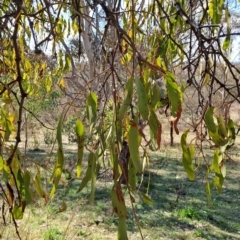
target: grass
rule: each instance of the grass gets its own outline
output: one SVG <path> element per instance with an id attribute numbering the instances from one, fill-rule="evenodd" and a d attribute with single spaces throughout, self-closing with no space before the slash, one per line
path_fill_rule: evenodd
<path id="1" fill-rule="evenodd" d="M 163 239 L 240 239 L 240 181 L 239 174 L 240 168 L 239 161 L 235 164 L 229 161 L 228 166 L 227 175 L 222 192 L 220 195 L 212 188 L 212 203 L 209 207 L 206 203 L 205 184 L 205 171 L 204 167 L 198 167 L 197 176 L 195 181 L 188 180 L 182 166 L 180 157 L 181 153 L 178 147 L 162 149 L 159 153 L 152 154 L 150 161 L 151 165 L 146 173 L 140 189 L 144 193 L 148 192 L 153 201 L 152 205 L 145 204 L 137 194 L 135 197 L 135 210 L 139 220 L 144 238 L 152 240 Z M 89 200 L 90 186 L 79 193 L 76 193 L 80 183 L 79 179 L 70 180 L 69 174 L 66 170 L 63 176 L 63 181 L 59 188 L 55 197 L 45 205 L 44 201 L 40 200 L 27 207 L 23 220 L 18 221 L 19 231 L 23 239 L 29 240 L 36 239 L 50 240 L 87 239 L 91 240 L 110 239 L 117 239 L 117 224 L 118 220 L 112 211 L 110 196 L 111 187 L 112 187 L 110 172 L 105 172 L 97 182 L 97 187 L 95 195 L 95 204 L 89 204 Z M 140 239 L 140 235 L 134 219 L 127 192 L 125 192 L 128 211 L 128 217 L 127 222 L 129 239 Z M 0 221 L 0 231 L 2 239 L 17 239 L 13 226 L 8 217 L 8 224 L 6 228 Z M 67 205 L 67 209 L 63 212 L 59 212 L 64 201 Z M 73 159 L 74 155 L 69 152 L 67 159 Z M 150 183 L 147 182 L 150 175 Z M 237 149 L 233 152 L 237 153 Z"/>

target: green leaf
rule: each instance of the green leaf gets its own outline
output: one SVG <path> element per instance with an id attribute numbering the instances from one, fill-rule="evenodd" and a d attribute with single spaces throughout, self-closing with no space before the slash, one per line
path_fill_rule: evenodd
<path id="1" fill-rule="evenodd" d="M 148 104 L 147 95 L 143 84 L 140 78 L 136 78 L 135 81 L 137 91 L 138 99 L 138 103 L 137 101 L 139 111 L 144 120 L 147 120 L 148 118 L 149 111 L 148 110 Z"/>
<path id="2" fill-rule="evenodd" d="M 223 183 L 224 183 L 224 179 L 222 175 L 223 174 L 215 174 L 215 178 L 213 180 L 211 184 L 211 186 L 215 186 L 217 189 L 219 194 L 220 192 L 221 194 Z"/>
<path id="3" fill-rule="evenodd" d="M 209 9 L 209 14 L 213 24 L 219 24 L 221 22 L 222 16 L 223 5 L 224 1 L 222 0 L 211 0 L 209 4 L 208 3 Z"/>
<path id="4" fill-rule="evenodd" d="M 132 101 L 133 91 L 133 79 L 131 78 L 129 78 L 125 85 L 125 98 L 119 110 L 118 119 L 121 121 L 123 119 L 124 115 L 129 107 Z"/>
<path id="5" fill-rule="evenodd" d="M 50 198 L 51 199 L 54 195 L 56 191 L 58 185 L 62 174 L 64 161 L 63 147 L 62 140 L 62 120 L 63 116 L 61 114 L 61 116 L 58 123 L 57 130 L 57 139 L 58 147 L 56 161 L 54 170 L 53 175 L 53 186 L 49 196 Z"/>
<path id="6" fill-rule="evenodd" d="M 70 68 L 71 65 L 71 61 L 70 58 L 68 54 L 65 54 L 65 62 L 64 71 L 66 71 L 66 72 L 70 70 L 71 66 Z"/>
<path id="7" fill-rule="evenodd" d="M 154 136 L 154 140 L 156 141 L 158 149 L 160 148 L 161 139 L 162 129 L 161 123 L 160 123 L 156 114 L 149 106 L 150 111 L 149 118 L 149 123 L 150 129 L 152 133 L 153 134 L 150 134 Z"/>
<path id="8" fill-rule="evenodd" d="M 231 36 L 230 38 L 231 34 L 230 36 L 231 32 L 231 30 L 229 29 L 227 29 L 227 35 L 223 42 L 223 46 L 222 47 L 225 52 L 228 48 L 229 49 L 231 41 Z"/>
<path id="9" fill-rule="evenodd" d="M 160 100 L 160 91 L 157 85 L 155 83 L 151 89 L 151 105 L 152 109 L 156 109 L 158 105 L 158 103 Z"/>
<path id="10" fill-rule="evenodd" d="M 41 182 L 41 180 L 40 171 L 38 170 L 36 175 L 33 179 L 34 185 L 36 190 L 40 197 L 41 197 L 45 199 L 47 198 L 47 196 L 45 192 L 42 187 Z"/>
<path id="11" fill-rule="evenodd" d="M 217 118 L 218 126 L 218 134 L 224 139 L 228 137 L 228 132 L 226 126 L 225 121 L 222 116 L 220 116 Z"/>
<path id="12" fill-rule="evenodd" d="M 128 240 L 127 232 L 126 217 L 121 217 L 119 218 L 118 227 L 118 240 Z"/>
<path id="13" fill-rule="evenodd" d="M 50 76 L 46 76 L 45 79 L 45 87 L 48 94 L 51 90 L 52 84 L 52 78 Z"/>
<path id="14" fill-rule="evenodd" d="M 114 185 L 111 192 L 112 204 L 114 212 L 121 218 L 121 217 L 126 218 L 127 216 L 127 211 L 125 203 L 124 196 L 122 191 L 121 184 L 117 181 Z"/>
<path id="15" fill-rule="evenodd" d="M 207 182 L 205 188 L 206 193 L 207 197 L 207 202 L 209 206 L 211 203 L 211 190 L 209 182 Z"/>
<path id="16" fill-rule="evenodd" d="M 19 220 L 17 219 L 22 219 L 23 217 L 23 211 L 22 206 L 14 205 L 12 212 L 13 214 L 14 219 Z"/>
<path id="17" fill-rule="evenodd" d="M 140 160 L 139 149 L 138 134 L 139 136 L 138 130 L 136 124 L 133 123 L 130 128 L 128 135 L 128 140 L 130 155 L 133 163 L 138 172 L 141 173 L 142 169 L 141 163 Z"/>
<path id="18" fill-rule="evenodd" d="M 211 107 L 209 108 L 208 108 L 205 114 L 205 117 L 204 117 L 207 128 L 210 132 L 215 133 L 217 131 L 217 127 L 215 123 L 215 118 L 213 114 L 214 109 L 215 108 Z"/>
<path id="19" fill-rule="evenodd" d="M 0 172 L 3 168 L 3 159 L 1 155 L 0 158 Z"/>
<path id="20" fill-rule="evenodd" d="M 86 103 L 87 111 L 87 115 L 90 125 L 90 132 L 91 134 L 94 125 L 97 120 L 97 95 L 92 91 L 91 91 L 87 98 Z"/>
<path id="21" fill-rule="evenodd" d="M 95 162 L 96 160 L 94 152 L 90 152 L 88 158 L 88 165 L 86 173 L 83 179 L 82 180 L 82 181 L 78 190 L 76 191 L 79 192 L 84 188 L 86 187 L 87 183 L 91 180 L 92 176 L 92 172 L 95 171 Z"/>
<path id="22" fill-rule="evenodd" d="M 181 146 L 183 151 L 182 158 L 182 162 L 185 170 L 190 180 L 194 180 L 195 178 L 195 176 L 192 164 L 193 159 L 194 155 L 194 146 L 187 146 L 186 140 L 189 130 L 182 135 L 181 140 Z"/>
<path id="23" fill-rule="evenodd" d="M 78 147 L 78 153 L 77 170 L 77 178 L 79 178 L 81 174 L 82 168 L 82 163 L 84 148 L 84 135 L 85 135 L 84 131 L 84 127 L 81 121 L 79 120 L 77 120 L 76 123 L 76 131 Z"/>
<path id="24" fill-rule="evenodd" d="M 133 53 L 129 52 L 125 54 L 124 55 L 121 59 L 122 60 L 120 60 L 122 65 L 126 65 L 132 58 L 132 54 Z"/>
<path id="25" fill-rule="evenodd" d="M 29 171 L 26 170 L 23 175 L 23 179 L 25 187 L 25 195 L 26 203 L 29 204 L 32 202 L 33 196 L 32 198 L 32 193 L 29 187 L 30 185 L 31 176 Z"/>
<path id="26" fill-rule="evenodd" d="M 152 199 L 146 194 L 140 192 L 142 200 L 145 204 L 152 205 L 153 203 Z"/>
<path id="27" fill-rule="evenodd" d="M 220 149 L 216 149 L 214 153 L 214 158 L 212 164 L 210 168 L 212 170 L 214 170 L 214 172 L 220 174 L 220 170 L 219 165 L 221 163 L 222 159 L 222 155 L 220 151 L 218 150 Z"/>
<path id="28" fill-rule="evenodd" d="M 175 77 L 172 73 L 168 72 L 165 77 L 166 82 L 166 86 L 169 100 L 171 104 L 171 113 L 173 117 L 176 117 L 179 111 L 179 109 L 181 109 L 183 98 L 182 94 L 181 89 L 175 81 Z"/>
<path id="29" fill-rule="evenodd" d="M 205 75 L 205 77 L 203 83 L 201 87 L 203 88 L 204 86 L 208 85 L 208 84 L 210 81 L 210 76 L 207 72 Z"/>
<path id="30" fill-rule="evenodd" d="M 6 118 L 5 117 L 6 122 L 5 125 L 5 129 L 4 140 L 7 141 L 8 141 L 11 134 L 12 129 L 12 125 L 10 121 Z"/>
<path id="31" fill-rule="evenodd" d="M 226 176 L 226 164 L 224 164 L 224 161 L 221 167 L 221 173 L 224 179 Z"/>
<path id="32" fill-rule="evenodd" d="M 129 158 L 128 169 L 128 183 L 133 191 L 136 191 L 137 179 L 137 169 L 135 167 L 133 162 L 131 158 Z"/>

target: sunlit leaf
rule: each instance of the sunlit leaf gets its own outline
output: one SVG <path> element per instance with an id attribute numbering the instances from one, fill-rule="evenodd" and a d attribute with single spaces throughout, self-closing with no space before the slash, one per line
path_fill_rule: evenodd
<path id="1" fill-rule="evenodd" d="M 46 92 L 47 91 L 49 93 L 51 89 L 52 85 L 52 78 L 50 76 L 46 76 L 45 81 Z"/>
<path id="2" fill-rule="evenodd" d="M 226 165 L 224 162 L 221 167 L 221 173 L 224 179 L 226 176 Z"/>
<path id="3" fill-rule="evenodd" d="M 79 178 L 81 174 L 82 167 L 82 163 L 84 148 L 84 127 L 81 121 L 79 120 L 77 120 L 76 123 L 76 131 L 78 147 L 78 153 L 77 170 L 77 177 Z"/>
<path id="4" fill-rule="evenodd" d="M 129 53 L 124 54 L 121 59 L 121 64 L 124 65 L 128 63 L 130 60 L 131 62 L 132 57 L 132 53 L 131 52 L 127 52 Z"/>
<path id="5" fill-rule="evenodd" d="M 63 78 L 61 78 L 59 82 L 59 86 L 63 89 L 66 90 L 66 87 L 65 82 Z"/>
<path id="6" fill-rule="evenodd" d="M 0 157 L 0 170 L 4 169 L 3 168 L 3 159 L 1 155 Z"/>

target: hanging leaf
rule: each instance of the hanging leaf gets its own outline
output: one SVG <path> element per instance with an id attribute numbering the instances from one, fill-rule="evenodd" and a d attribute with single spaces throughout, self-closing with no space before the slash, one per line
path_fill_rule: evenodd
<path id="1" fill-rule="evenodd" d="M 227 35 L 223 42 L 223 46 L 222 47 L 225 52 L 227 49 L 229 49 L 231 41 L 231 36 L 230 38 L 231 34 L 231 30 L 229 27 L 227 30 Z"/>
<path id="2" fill-rule="evenodd" d="M 45 79 L 45 86 L 47 93 L 49 93 L 51 89 L 52 85 L 52 78 L 50 76 L 46 76 Z"/>
<path id="3" fill-rule="evenodd" d="M 156 114 L 153 110 L 154 109 L 149 108 L 150 110 L 149 119 L 148 123 L 149 121 L 150 130 L 151 130 L 154 137 L 155 142 L 156 141 L 158 149 L 160 148 L 161 139 L 162 129 L 161 123 L 160 123 Z"/>
<path id="4" fill-rule="evenodd" d="M 213 186 L 217 188 L 218 193 L 221 193 L 223 184 L 224 183 L 224 179 L 222 175 L 223 174 L 215 174 L 215 176 L 211 184 L 212 188 Z"/>
<path id="5" fill-rule="evenodd" d="M 61 116 L 58 123 L 57 130 L 57 139 L 58 147 L 56 161 L 53 176 L 53 186 L 49 196 L 50 198 L 51 199 L 54 195 L 60 180 L 62 174 L 64 161 L 63 147 L 62 140 L 62 116 L 63 118 L 62 114 Z"/>
<path id="6" fill-rule="evenodd" d="M 142 170 L 141 161 L 140 163 L 139 148 L 139 144 L 138 139 L 139 135 L 138 130 L 134 123 L 132 124 L 130 123 L 131 126 L 128 135 L 128 142 L 129 146 L 130 156 L 135 167 L 140 174 Z M 135 120 L 136 122 L 136 119 Z"/>
<path id="7" fill-rule="evenodd" d="M 142 200 L 145 204 L 152 205 L 153 203 L 152 199 L 146 194 L 145 194 L 141 192 L 140 191 L 140 195 L 142 199 Z"/>
<path id="8" fill-rule="evenodd" d="M 183 153 L 182 156 L 182 162 L 185 170 L 190 180 L 194 180 L 195 178 L 194 170 L 193 169 L 192 163 L 194 155 L 194 146 L 187 146 L 186 140 L 189 130 L 188 130 L 182 135 L 181 140 L 181 145 Z"/>
<path id="9" fill-rule="evenodd" d="M 30 187 L 30 183 L 31 177 L 30 172 L 26 170 L 23 175 L 24 186 L 25 194 L 25 199 L 27 204 L 30 204 L 32 202 L 33 198 L 32 193 L 29 187 Z"/>
<path id="10" fill-rule="evenodd" d="M 220 149 L 216 149 L 214 153 L 214 158 L 212 164 L 210 168 L 210 170 L 215 170 L 213 171 L 218 174 L 222 173 L 220 171 L 219 163 L 220 164 L 222 160 L 223 159 L 222 154 L 219 150 Z"/>
<path id="11" fill-rule="evenodd" d="M 218 126 L 218 134 L 223 138 L 227 138 L 228 136 L 227 125 L 226 127 L 225 121 L 222 116 L 220 116 L 217 118 Z"/>
<path id="12" fill-rule="evenodd" d="M 216 121 L 214 116 L 213 113 L 214 109 L 215 108 L 211 107 L 209 108 L 208 108 L 205 114 L 205 117 L 204 117 L 206 125 L 208 130 L 214 133 L 215 131 L 216 133 L 217 128 L 215 122 Z"/>
<path id="13" fill-rule="evenodd" d="M 205 188 L 206 193 L 207 197 L 207 202 L 209 206 L 211 203 L 211 190 L 209 182 L 207 182 Z"/>
<path id="14" fill-rule="evenodd" d="M 91 134 L 94 125 L 97 119 L 97 95 L 92 91 L 91 91 L 87 98 L 86 103 L 87 112 L 87 116 L 89 121 L 90 127 L 90 132 Z"/>
<path id="15" fill-rule="evenodd" d="M 134 164 L 131 158 L 129 158 L 128 169 L 128 183 L 132 190 L 132 191 L 136 191 L 137 179 L 137 169 L 136 169 Z"/>
<path id="16" fill-rule="evenodd" d="M 1 155 L 0 158 L 0 172 L 3 168 L 3 159 Z"/>
<path id="17" fill-rule="evenodd" d="M 127 216 L 127 211 L 125 203 L 124 197 L 121 186 L 120 182 L 117 181 L 114 185 L 111 192 L 112 203 L 114 212 L 115 213 L 121 218 L 121 217 L 126 218 Z"/>
<path id="18" fill-rule="evenodd" d="M 138 99 L 138 103 L 137 101 L 139 111 L 144 120 L 147 120 L 148 118 L 149 111 L 148 110 L 148 104 L 147 95 L 143 84 L 140 78 L 136 78 L 135 81 L 137 91 Z"/>
<path id="19" fill-rule="evenodd" d="M 129 78 L 125 85 L 125 98 L 119 110 L 118 118 L 121 122 L 123 118 L 132 101 L 133 91 L 133 79 L 131 78 Z"/>
<path id="20" fill-rule="evenodd" d="M 71 61 L 70 58 L 68 54 L 65 54 L 65 62 L 64 71 L 66 71 L 66 72 L 70 70 L 71 66 L 70 68 L 71 65 Z"/>
<path id="21" fill-rule="evenodd" d="M 41 179 L 40 172 L 38 169 L 37 173 L 33 179 L 34 185 L 36 190 L 40 197 L 44 198 L 46 202 L 47 196 L 45 192 L 42 187 L 41 183 Z"/>
<path id="22" fill-rule="evenodd" d="M 166 86 L 167 90 L 168 98 L 171 104 L 171 113 L 174 118 L 172 121 L 173 123 L 174 129 L 177 134 L 179 134 L 178 127 L 177 129 L 177 124 L 181 116 L 182 110 L 182 104 L 183 98 L 181 89 L 175 81 L 175 77 L 172 73 L 168 72 L 165 77 L 166 82 Z"/>
<path id="23" fill-rule="evenodd" d="M 160 100 L 160 91 L 157 85 L 155 83 L 151 89 L 151 105 L 152 109 L 156 110 L 155 109 L 159 106 L 157 105 Z"/>
<path id="24" fill-rule="evenodd" d="M 210 76 L 207 72 L 205 75 L 205 77 L 203 83 L 201 87 L 203 88 L 204 86 L 208 85 L 208 84 L 210 81 Z"/>
<path id="25" fill-rule="evenodd" d="M 221 21 L 222 17 L 222 13 L 224 1 L 222 0 L 211 0 L 209 4 L 208 3 L 209 9 L 209 15 L 211 19 L 213 24 L 219 24 Z"/>
<path id="26" fill-rule="evenodd" d="M 59 85 L 61 89 L 66 90 L 66 87 L 64 79 L 65 78 L 61 78 L 58 84 L 59 84 Z"/>
<path id="27" fill-rule="evenodd" d="M 14 205 L 12 212 L 13 214 L 14 219 L 18 220 L 23 218 L 23 213 L 22 206 Z"/>
<path id="28" fill-rule="evenodd" d="M 79 178 L 81 174 L 82 168 L 82 162 L 84 150 L 84 127 L 81 121 L 79 120 L 77 120 L 76 123 L 76 131 L 77 139 L 78 149 L 78 153 L 77 170 L 77 178 Z"/>
<path id="29" fill-rule="evenodd" d="M 118 224 L 118 240 L 128 240 L 127 232 L 126 217 L 120 217 L 118 221 L 119 221 Z"/>
<path id="30" fill-rule="evenodd" d="M 82 189 L 86 187 L 87 183 L 91 180 L 93 171 L 95 171 L 95 164 L 96 160 L 94 152 L 90 152 L 88 158 L 88 165 L 86 173 L 83 179 L 82 180 L 82 181 L 78 190 L 76 191 L 79 192 L 82 190 Z"/>

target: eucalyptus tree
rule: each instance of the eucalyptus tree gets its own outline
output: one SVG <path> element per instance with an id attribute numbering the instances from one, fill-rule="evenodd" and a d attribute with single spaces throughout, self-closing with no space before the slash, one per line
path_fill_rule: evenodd
<path id="1" fill-rule="evenodd" d="M 150 162 L 149 153 L 161 149 L 162 125 L 157 110 L 161 107 L 172 116 L 171 125 L 176 134 L 180 134 L 178 123 L 186 109 L 183 104 L 187 94 L 194 92 L 193 96 L 196 100 L 193 111 L 197 113 L 190 129 L 182 134 L 181 141 L 183 166 L 190 180 L 194 180 L 196 171 L 193 166 L 194 152 L 199 148 L 204 157 L 204 143 L 214 148 L 212 162 L 207 167 L 207 176 L 214 172 L 213 180 L 206 180 L 207 198 L 211 200 L 211 188 L 216 187 L 220 193 L 226 174 L 228 151 L 233 145 L 236 137 L 235 130 L 236 125 L 230 117 L 229 112 L 234 101 L 239 103 L 239 68 L 230 61 L 231 45 L 232 29 L 228 1 L 221 0 L 179 1 L 154 0 L 144 1 L 104 1 L 100 0 L 86 1 L 82 0 L 62 1 L 37 0 L 33 1 L 17 0 L 13 1 L 3 0 L 0 4 L 1 51 L 0 68 L 0 86 L 1 104 L 0 121 L 1 131 L 0 168 L 2 180 L 0 186 L 3 193 L 4 205 L 8 206 L 15 225 L 17 236 L 21 238 L 15 220 L 23 217 L 25 207 L 33 201 L 32 187 L 46 201 L 53 198 L 59 184 L 64 165 L 64 150 L 62 142 L 62 125 L 69 110 L 78 96 L 84 96 L 84 119 L 78 119 L 76 123 L 76 134 L 78 142 L 76 169 L 76 178 L 83 177 L 78 191 L 82 190 L 90 181 L 91 185 L 90 203 L 94 201 L 94 197 L 98 172 L 105 158 L 105 152 L 110 153 L 108 161 L 113 173 L 113 179 L 111 196 L 114 213 L 119 217 L 118 232 L 118 239 L 128 239 L 126 222 L 127 212 L 122 183 L 126 184 L 127 190 L 132 200 L 138 193 L 144 202 L 152 202 L 147 193 L 141 192 L 137 186 L 136 173 L 143 173 L 146 164 Z M 19 144 L 22 136 L 21 125 L 24 111 L 35 114 L 27 108 L 28 99 L 39 99 L 40 87 L 44 87 L 47 93 L 51 93 L 53 84 L 55 80 L 63 91 L 67 88 L 70 73 L 71 81 L 79 81 L 76 95 L 63 110 L 56 128 L 56 137 L 58 148 L 55 165 L 52 176 L 53 184 L 50 192 L 42 187 L 40 171 L 34 173 L 22 166 Z M 76 65 L 78 61 L 86 66 L 84 81 L 76 75 Z M 77 35 L 78 46 L 77 53 L 71 55 L 70 40 Z M 83 152 L 88 151 L 88 166 L 86 172 L 82 174 Z M 217 106 L 215 96 L 218 91 L 225 91 L 221 107 Z M 160 79 L 166 88 L 166 95 L 162 96 L 156 79 Z M 189 145 L 186 139 L 190 130 L 197 133 Z M 44 53 L 53 58 L 54 65 L 44 58 Z M 15 134 L 15 142 L 9 148 L 9 138 Z M 180 79 L 176 73 L 180 70 L 185 73 L 184 79 Z M 224 70 L 224 77 L 217 72 L 221 66 Z M 142 237 L 140 225 L 138 223 L 139 231 Z M 135 214 L 133 201 L 131 200 L 133 210 Z M 5 210 L 2 215 L 5 222 Z"/>

